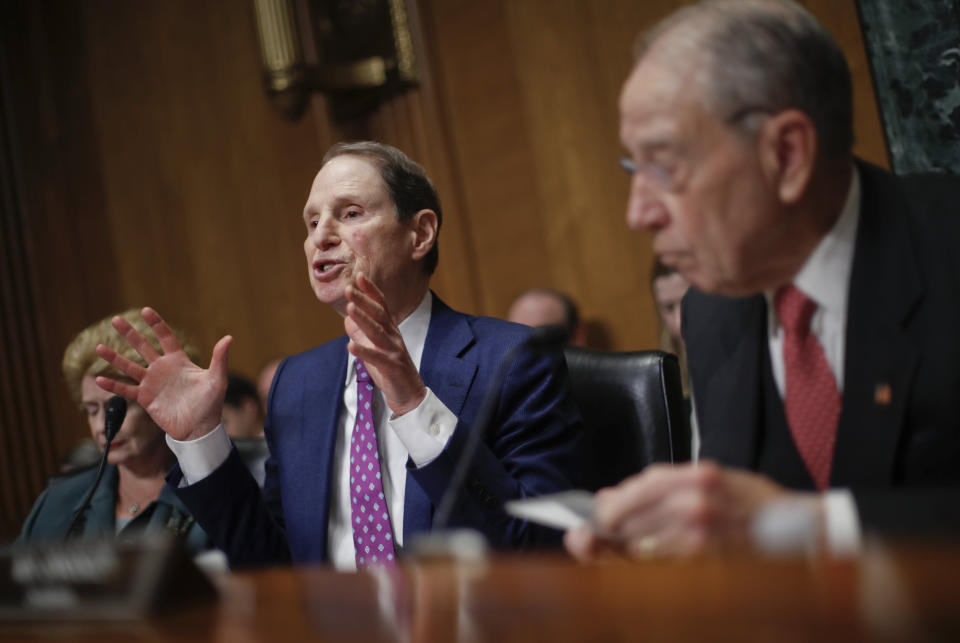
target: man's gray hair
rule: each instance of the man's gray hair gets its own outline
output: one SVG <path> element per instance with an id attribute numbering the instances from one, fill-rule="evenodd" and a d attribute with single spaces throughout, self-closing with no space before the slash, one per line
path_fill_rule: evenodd
<path id="1" fill-rule="evenodd" d="M 638 63 L 661 37 L 676 31 L 680 36 L 692 38 L 702 57 L 691 63 L 708 65 L 702 76 L 705 80 L 705 109 L 733 126 L 748 129 L 754 115 L 761 113 L 773 114 L 789 108 L 799 109 L 810 117 L 817 131 L 820 148 L 828 157 L 843 158 L 849 155 L 854 141 L 852 109 L 852 84 L 846 59 L 836 42 L 810 13 L 790 0 L 706 0 L 673 13 L 639 38 L 634 54 Z"/>
<path id="2" fill-rule="evenodd" d="M 427 275 L 432 275 L 437 266 L 439 258 L 439 229 L 442 224 L 442 212 L 437 192 L 422 166 L 413 161 L 397 148 L 381 143 L 372 141 L 338 142 L 327 151 L 322 161 L 322 166 L 337 156 L 349 155 L 358 156 L 371 160 L 378 168 L 382 179 L 394 204 L 397 217 L 399 221 L 406 223 L 420 210 L 427 209 L 434 211 L 437 216 L 437 236 L 432 247 L 423 260 L 423 267 Z"/>

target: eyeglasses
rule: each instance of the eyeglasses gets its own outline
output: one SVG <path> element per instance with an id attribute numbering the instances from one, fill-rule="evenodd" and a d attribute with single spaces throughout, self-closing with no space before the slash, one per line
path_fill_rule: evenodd
<path id="1" fill-rule="evenodd" d="M 631 176 L 641 175 L 649 179 L 660 188 L 666 190 L 671 190 L 676 187 L 673 174 L 656 163 L 645 161 L 636 161 L 627 157 L 619 159 L 619 165 Z M 746 106 L 737 110 L 723 120 L 729 126 L 734 126 L 751 116 L 759 114 L 768 116 L 772 113 L 770 109 L 762 106 Z"/>
<path id="2" fill-rule="evenodd" d="M 662 189 L 668 190 L 672 188 L 673 182 L 671 174 L 661 166 L 655 163 L 647 162 L 638 162 L 626 157 L 619 159 L 619 164 L 629 175 L 633 176 L 640 174 L 651 180 Z"/>

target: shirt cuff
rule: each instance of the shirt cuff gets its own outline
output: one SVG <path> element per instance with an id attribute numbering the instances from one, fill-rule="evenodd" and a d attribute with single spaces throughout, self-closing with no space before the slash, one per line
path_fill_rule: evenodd
<path id="1" fill-rule="evenodd" d="M 442 453 L 456 426 L 458 419 L 433 393 L 428 387 L 427 392 L 419 406 L 401 416 L 388 419 L 388 424 L 405 446 L 413 462 L 418 468 L 428 465 Z"/>
<path id="2" fill-rule="evenodd" d="M 858 553 L 862 547 L 862 538 L 855 500 L 852 493 L 849 489 L 834 489 L 825 493 L 823 498 L 825 522 L 825 535 L 828 551 L 832 554 L 840 556 L 850 556 Z"/>
<path id="3" fill-rule="evenodd" d="M 183 476 L 180 486 L 189 486 L 205 478 L 218 468 L 228 457 L 232 447 L 232 443 L 221 422 L 213 431 L 197 439 L 185 441 L 176 440 L 167 434 L 166 438 L 167 444 L 178 460 Z"/>

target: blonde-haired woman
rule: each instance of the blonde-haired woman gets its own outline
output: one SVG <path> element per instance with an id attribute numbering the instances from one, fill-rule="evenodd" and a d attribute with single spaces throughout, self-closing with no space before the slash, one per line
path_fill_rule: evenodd
<path id="1" fill-rule="evenodd" d="M 691 455 L 694 460 L 698 459 L 699 443 L 699 434 L 696 416 L 693 409 L 693 394 L 690 385 L 685 346 L 681 333 L 681 301 L 691 284 L 674 268 L 665 265 L 656 257 L 651 272 L 650 284 L 660 321 L 660 342 L 662 350 L 676 354 L 679 361 L 686 413 L 689 419 L 691 442 Z"/>
<path id="2" fill-rule="evenodd" d="M 164 531 L 174 532 L 183 538 L 188 550 L 195 553 L 213 546 L 186 508 L 165 484 L 165 476 L 175 460 L 166 445 L 164 433 L 141 407 L 129 402 L 122 426 L 112 441 L 103 478 L 88 507 L 74 526 L 69 536 L 82 537 L 113 535 L 129 539 L 145 532 Z M 105 344 L 132 361 L 146 365 L 138 353 L 127 344 L 111 325 L 112 314 L 81 331 L 66 348 L 62 364 L 62 371 L 69 392 L 86 416 L 92 436 L 101 451 L 105 448 L 104 419 L 106 403 L 113 396 L 96 385 L 95 376 L 126 379 L 124 375 L 96 355 L 97 344 Z M 35 503 L 18 539 L 22 543 L 65 539 L 75 514 L 96 477 L 96 466 L 53 478 Z M 152 331 L 141 318 L 138 309 L 131 309 L 119 314 L 159 349 L 159 343 Z M 187 352 L 195 359 L 195 351 L 188 347 Z"/>

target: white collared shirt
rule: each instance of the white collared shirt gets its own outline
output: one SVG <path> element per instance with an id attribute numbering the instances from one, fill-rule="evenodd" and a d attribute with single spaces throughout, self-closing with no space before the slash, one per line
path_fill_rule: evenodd
<path id="1" fill-rule="evenodd" d="M 795 277 L 792 283 L 818 305 L 811 321 L 811 331 L 820 343 L 836 380 L 838 389 L 842 394 L 844 385 L 843 377 L 845 348 L 845 335 L 850 279 L 860 212 L 861 193 L 859 175 L 855 167 L 845 204 L 837 221 L 816 247 Z M 784 334 L 773 301 L 774 291 L 766 291 L 765 296 L 767 301 L 769 350 L 774 379 L 782 400 L 785 393 L 785 369 L 783 355 Z"/>
<path id="2" fill-rule="evenodd" d="M 791 283 L 818 304 L 809 328 L 821 345 L 840 392 L 844 390 L 844 377 L 845 339 L 850 280 L 860 214 L 861 190 L 859 174 L 855 166 L 846 200 L 838 220 L 813 251 Z M 852 493 L 847 489 L 833 489 L 824 494 L 824 507 L 826 519 L 826 536 L 830 551 L 836 554 L 845 554 L 859 550 L 861 538 L 855 503 Z M 783 354 L 784 333 L 773 302 L 774 292 L 768 290 L 765 294 L 767 302 L 769 351 L 773 375 L 781 400 L 785 394 L 785 366 Z"/>
<path id="3" fill-rule="evenodd" d="M 379 389 L 373 403 L 381 463 L 387 463 L 382 472 L 384 492 L 388 500 L 391 523 L 398 546 L 403 545 L 403 525 L 406 466 L 409 457 L 418 468 L 429 464 L 443 451 L 459 420 L 428 388 L 425 398 L 417 408 L 399 417 L 393 417 Z M 357 400 L 355 359 L 349 352 L 344 392 L 338 419 L 330 489 L 331 497 L 328 525 L 328 558 L 338 570 L 356 570 L 355 556 L 350 519 L 351 513 L 349 494 L 349 444 L 356 416 Z M 231 443 L 221 423 L 214 431 L 196 440 L 180 442 L 167 436 L 167 442 L 179 461 L 183 475 L 182 484 L 194 484 L 209 475 L 229 457 Z M 397 325 L 414 366 L 419 370 L 431 316 L 432 294 L 428 291 L 415 311 Z"/>
<path id="4" fill-rule="evenodd" d="M 408 456 L 418 468 L 429 464 L 441 453 L 456 426 L 457 418 L 428 388 L 426 397 L 417 408 L 397 418 L 393 418 L 382 392 L 377 389 L 373 407 L 381 463 L 386 463 L 386 467 L 381 469 L 384 492 L 389 504 L 391 524 L 397 545 L 403 546 L 404 499 Z M 357 411 L 356 358 L 348 353 L 348 360 L 344 393 L 339 416 L 331 482 L 331 500 L 328 524 L 328 554 L 333 565 L 340 570 L 356 570 L 349 486 L 349 446 Z M 428 291 L 418 308 L 398 325 L 410 358 L 419 371 L 431 315 L 432 294 Z"/>

